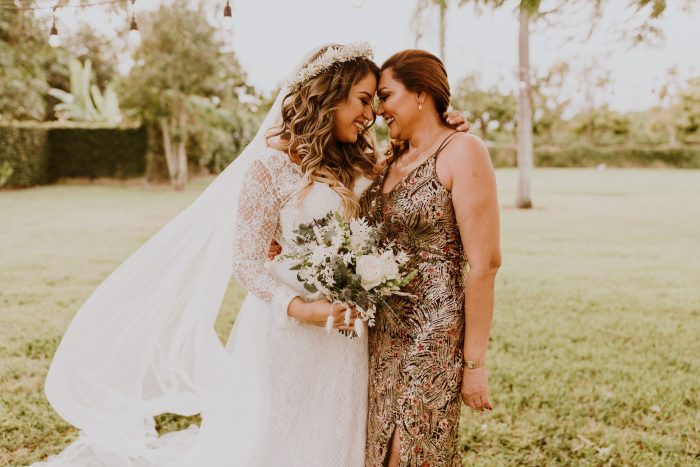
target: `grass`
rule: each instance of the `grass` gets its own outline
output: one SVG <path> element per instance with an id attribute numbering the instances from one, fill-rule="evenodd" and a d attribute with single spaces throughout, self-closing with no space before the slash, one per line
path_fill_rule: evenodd
<path id="1" fill-rule="evenodd" d="M 533 179 L 535 209 L 527 211 L 512 209 L 516 172 L 505 168 L 498 171 L 502 211 L 502 239 L 504 263 L 498 277 L 496 311 L 489 356 L 493 413 L 481 414 L 463 411 L 461 444 L 465 465 L 592 465 L 700 465 L 700 195 L 700 170 L 641 170 L 537 169 Z M 77 434 L 50 409 L 42 392 L 43 379 L 60 337 L 83 300 L 116 265 L 196 196 L 208 180 L 198 180 L 184 195 L 163 187 L 112 185 L 61 185 L 0 193 L 0 465 L 25 465 L 59 451 Z M 233 283 L 217 326 L 221 336 L 227 335 L 244 292 Z M 185 424 L 179 417 L 164 416 L 158 421 L 165 431 Z"/>

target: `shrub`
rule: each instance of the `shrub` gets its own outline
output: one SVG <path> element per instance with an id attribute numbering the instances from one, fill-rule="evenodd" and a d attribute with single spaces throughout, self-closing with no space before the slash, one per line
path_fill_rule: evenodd
<path id="1" fill-rule="evenodd" d="M 0 164 L 4 167 L 3 172 L 5 181 L 4 185 L 8 187 L 24 187 L 46 183 L 48 179 L 49 154 L 48 147 L 48 131 L 46 127 L 36 124 L 0 124 Z"/>
<path id="2" fill-rule="evenodd" d="M 54 127 L 49 133 L 50 160 L 49 171 L 49 179 L 53 180 L 63 177 L 110 177 L 123 178 L 143 176 L 145 171 L 145 158 L 147 146 L 146 129 L 140 128 L 106 127 L 71 127 Z"/>
<path id="3" fill-rule="evenodd" d="M 542 167 L 592 167 L 602 164 L 613 167 L 664 167 L 687 168 L 700 168 L 700 149 L 688 148 L 602 148 L 590 146 L 574 146 L 566 148 L 550 147 L 535 147 L 535 166 Z M 515 145 L 492 145 L 489 149 L 494 167 L 515 167 L 517 160 L 517 153 Z"/>
<path id="4" fill-rule="evenodd" d="M 52 182 L 61 177 L 111 177 L 124 178 L 144 175 L 146 162 L 145 157 L 147 144 L 145 129 L 132 127 L 90 127 L 49 123 L 32 123 L 14 122 L 0 125 L 0 182 L 0 186 L 13 187 L 25 187 Z"/>

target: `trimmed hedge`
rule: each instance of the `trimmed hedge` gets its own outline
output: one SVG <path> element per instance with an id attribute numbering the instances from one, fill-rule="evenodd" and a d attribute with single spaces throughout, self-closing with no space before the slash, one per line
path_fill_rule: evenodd
<path id="1" fill-rule="evenodd" d="M 146 164 L 147 136 L 145 128 L 121 127 L 89 127 L 51 123 L 9 123 L 0 125 L 0 169 L 9 165 L 11 172 L 5 183 L 4 187 L 25 187 L 52 182 L 61 177 L 111 177 L 122 178 L 144 176 Z"/>
<path id="2" fill-rule="evenodd" d="M 542 167 L 594 167 L 600 164 L 605 164 L 611 167 L 664 167 L 687 168 L 700 168 L 700 149 L 686 148 L 601 148 L 586 146 L 573 146 L 568 148 L 559 148 L 545 147 L 535 148 L 535 166 Z M 512 167 L 516 165 L 517 157 L 516 149 L 511 146 L 493 146 L 489 148 L 494 167 Z"/>
<path id="3" fill-rule="evenodd" d="M 8 187 L 26 187 L 39 184 L 43 184 L 49 181 L 48 173 L 49 161 L 48 138 L 48 129 L 33 125 L 18 124 L 14 125 L 0 125 L 0 166 L 9 165 L 11 172 L 4 185 Z"/>
<path id="4" fill-rule="evenodd" d="M 145 128 L 54 128 L 49 133 L 50 160 L 49 171 L 49 179 L 54 180 L 64 177 L 85 177 L 89 178 L 106 177 L 124 178 L 141 176 L 145 174 L 147 142 Z"/>

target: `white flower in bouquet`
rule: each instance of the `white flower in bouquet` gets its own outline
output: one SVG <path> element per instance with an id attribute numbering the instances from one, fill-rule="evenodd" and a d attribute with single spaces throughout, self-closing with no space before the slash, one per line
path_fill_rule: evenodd
<path id="1" fill-rule="evenodd" d="M 363 255 L 357 257 L 356 261 L 357 265 L 357 272 L 361 277 L 361 283 L 363 288 L 368 291 L 380 285 L 384 279 L 386 266 L 383 258 L 375 255 Z"/>
<path id="2" fill-rule="evenodd" d="M 350 244 L 351 248 L 358 250 L 362 249 L 370 240 L 371 227 L 368 225 L 367 221 L 361 218 L 356 218 L 351 220 L 350 225 Z"/>

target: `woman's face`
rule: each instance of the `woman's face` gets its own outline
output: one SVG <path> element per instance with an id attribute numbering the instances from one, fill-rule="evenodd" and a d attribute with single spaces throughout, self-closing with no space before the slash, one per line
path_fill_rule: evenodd
<path id="1" fill-rule="evenodd" d="M 411 130 L 411 123 L 417 117 L 418 107 L 418 94 L 407 89 L 402 83 L 395 79 L 391 68 L 382 71 L 379 82 L 378 93 L 379 102 L 378 115 L 382 116 L 386 122 L 389 130 L 389 136 L 393 139 L 408 140 Z"/>
<path id="2" fill-rule="evenodd" d="M 335 140 L 339 142 L 352 144 L 357 142 L 359 134 L 364 131 L 368 123 L 373 121 L 374 117 L 372 103 L 377 87 L 377 81 L 373 73 L 368 73 L 366 76 L 352 86 L 347 99 L 345 103 L 335 111 L 334 120 L 333 136 Z"/>

